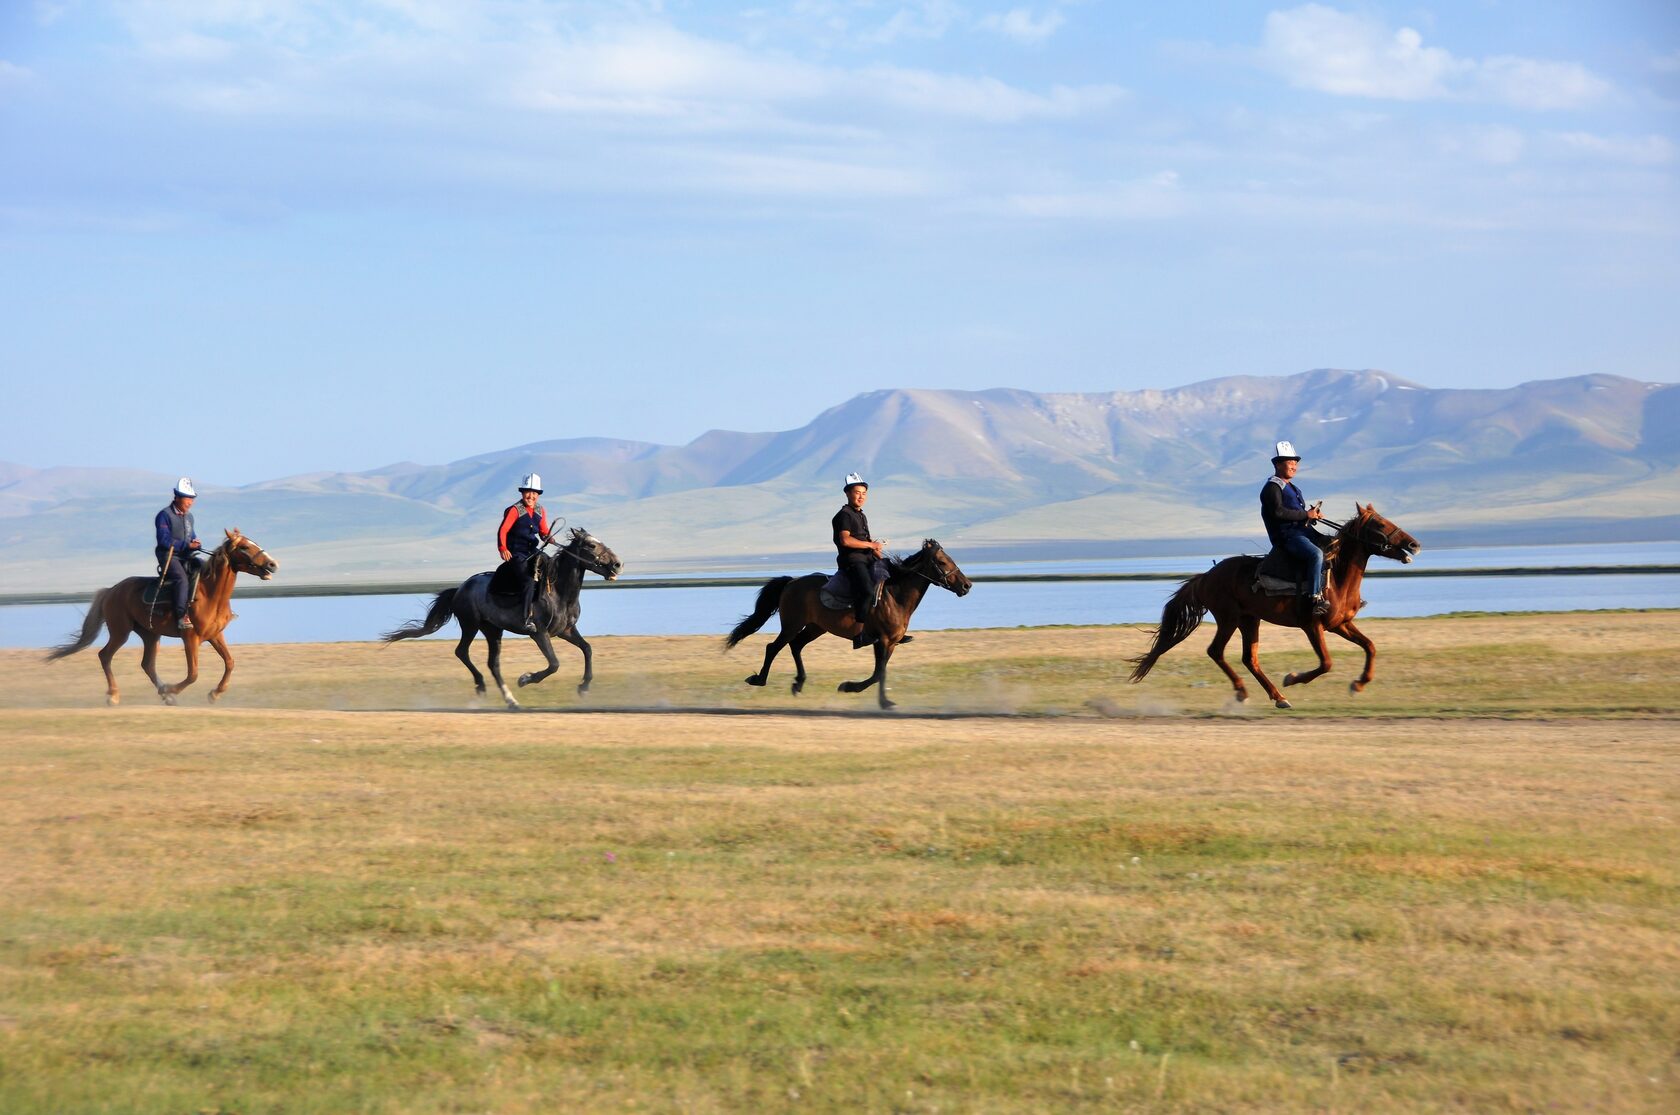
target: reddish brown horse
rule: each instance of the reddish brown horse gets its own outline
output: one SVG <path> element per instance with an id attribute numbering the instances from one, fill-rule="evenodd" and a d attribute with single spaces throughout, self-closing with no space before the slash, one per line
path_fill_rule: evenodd
<path id="1" fill-rule="evenodd" d="M 109 640 L 98 655 L 108 683 L 108 704 L 116 705 L 121 698 L 111 665 L 114 655 L 133 632 L 143 641 L 142 667 L 165 704 L 175 704 L 175 696 L 197 680 L 200 643 L 209 642 L 224 662 L 224 675 L 208 696 L 213 702 L 225 692 L 235 663 L 221 634 L 233 616 L 230 603 L 237 573 L 247 573 L 268 581 L 279 564 L 258 545 L 235 529 L 225 531 L 226 540 L 212 553 L 188 610 L 194 626 L 183 634 L 166 599 L 152 605 L 143 601 L 144 590 L 158 586 L 158 577 L 130 577 L 98 592 L 93 598 L 79 636 L 47 653 L 48 660 L 62 659 L 92 644 L 102 624 L 109 630 Z M 188 669 L 187 677 L 173 686 L 160 682 L 155 667 L 158 640 L 163 636 L 182 638 Z"/>
<path id="2" fill-rule="evenodd" d="M 1332 668 L 1323 633 L 1328 630 L 1364 649 L 1365 668 L 1349 689 L 1358 693 L 1372 680 L 1375 646 L 1354 624 L 1353 619 L 1363 604 L 1361 589 L 1367 561 L 1372 554 L 1408 563 L 1422 548 L 1413 537 L 1374 511 L 1370 505 L 1356 506 L 1356 516 L 1336 532 L 1325 552 L 1325 594 L 1330 605 L 1328 617 L 1315 617 L 1300 597 L 1260 595 L 1252 589 L 1260 557 L 1240 556 L 1224 559 L 1207 572 L 1188 578 L 1166 604 L 1150 650 L 1133 660 L 1132 682 L 1141 681 L 1161 656 L 1189 636 L 1198 626 L 1204 613 L 1212 612 L 1218 626 L 1207 652 L 1232 682 L 1238 702 L 1248 699 L 1245 684 L 1223 656 L 1233 630 L 1242 632 L 1244 665 L 1280 709 L 1291 706 L 1260 668 L 1257 651 L 1261 621 L 1304 630 L 1319 660 L 1317 669 L 1285 676 L 1284 686 L 1308 683 Z"/>
<path id="3" fill-rule="evenodd" d="M 743 618 L 724 641 L 727 650 L 760 629 L 772 614 L 780 612 L 781 632 L 767 647 L 761 671 L 745 679 L 748 685 L 765 686 L 771 663 L 784 646 L 790 648 L 797 669 L 791 692 L 800 694 L 807 678 L 801 655 L 802 648 L 826 632 L 850 640 L 866 629 L 848 609 L 838 610 L 823 607 L 818 593 L 829 575 L 816 573 L 797 578 L 786 576 L 774 578 L 760 590 L 753 613 Z M 889 559 L 889 573 L 880 601 L 871 614 L 867 628 L 878 635 L 873 645 L 875 668 L 871 676 L 862 681 L 845 681 L 838 686 L 840 692 L 859 692 L 878 684 L 879 708 L 895 707 L 886 694 L 886 667 L 895 647 L 906 640 L 910 619 L 931 585 L 945 588 L 961 598 L 969 592 L 973 585 L 934 539 L 926 539 L 918 552 L 907 560 Z"/>

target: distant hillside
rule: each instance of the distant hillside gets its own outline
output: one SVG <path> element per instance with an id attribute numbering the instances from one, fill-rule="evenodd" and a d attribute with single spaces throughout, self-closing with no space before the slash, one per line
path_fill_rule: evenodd
<path id="1" fill-rule="evenodd" d="M 492 564 L 491 532 L 521 473 L 544 475 L 547 507 L 607 539 L 635 572 L 751 561 L 803 565 L 821 558 L 840 477 L 855 468 L 872 480 L 871 522 L 904 545 L 934 533 L 957 553 L 1161 552 L 1259 544 L 1256 498 L 1274 439 L 1290 437 L 1305 455 L 1301 484 L 1338 516 L 1356 500 L 1373 502 L 1430 542 L 1587 541 L 1680 536 L 1680 387 L 1599 375 L 1530 383 L 1504 390 L 1429 389 L 1384 373 L 1320 370 L 1287 377 L 1229 377 L 1174 389 L 1104 394 L 1044 394 L 1007 389 L 981 391 L 891 390 L 858 395 L 792 432 L 708 432 L 683 447 L 594 438 L 537 442 L 442 465 L 397 464 L 367 472 L 308 474 L 224 489 L 201 469 L 200 527 L 239 526 L 283 558 L 285 576 L 302 580 L 437 579 Z M 0 555 L 8 588 L 85 588 L 147 564 L 149 520 L 174 478 L 133 471 L 0 466 Z M 85 537 L 89 521 L 107 525 L 97 540 Z"/>

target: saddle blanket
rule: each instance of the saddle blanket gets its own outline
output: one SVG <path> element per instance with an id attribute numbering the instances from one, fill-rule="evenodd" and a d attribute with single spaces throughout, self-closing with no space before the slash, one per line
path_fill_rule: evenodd
<path id="1" fill-rule="evenodd" d="M 1256 566 L 1253 590 L 1258 594 L 1271 596 L 1288 595 L 1292 596 L 1311 594 L 1312 585 L 1299 578 L 1300 571 L 1287 554 L 1274 548 Z"/>
<path id="2" fill-rule="evenodd" d="M 525 584 L 533 577 L 528 559 L 514 558 L 502 563 L 493 573 L 488 592 L 491 596 L 518 599 L 522 598 Z"/>
<path id="3" fill-rule="evenodd" d="M 851 584 L 843 572 L 835 571 L 819 589 L 819 602 L 826 608 L 836 611 L 847 611 L 851 609 L 853 600 Z M 887 579 L 889 571 L 885 560 L 877 559 L 871 566 L 872 583 L 878 588 Z"/>
<path id="4" fill-rule="evenodd" d="M 142 589 L 141 602 L 151 608 L 161 603 L 167 606 L 173 606 L 173 597 L 157 579 L 150 579 L 148 584 Z M 197 571 L 190 576 L 188 587 L 188 598 L 189 602 L 195 599 L 200 575 Z"/>

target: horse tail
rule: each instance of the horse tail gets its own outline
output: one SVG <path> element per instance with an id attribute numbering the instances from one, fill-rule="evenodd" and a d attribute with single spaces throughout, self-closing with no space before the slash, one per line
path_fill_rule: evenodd
<path id="1" fill-rule="evenodd" d="M 98 590 L 92 600 L 78 636 L 72 640 L 52 648 L 46 655 L 46 660 L 51 661 L 62 659 L 87 647 L 93 642 L 104 622 L 103 611 L 103 604 L 111 588 Z"/>
<path id="2" fill-rule="evenodd" d="M 760 590 L 753 613 L 742 618 L 725 639 L 725 650 L 731 648 L 760 629 L 777 610 L 784 590 L 795 579 L 791 576 L 781 576 L 771 580 Z"/>
<path id="3" fill-rule="evenodd" d="M 1146 654 L 1128 660 L 1134 667 L 1130 677 L 1131 682 L 1141 681 L 1150 671 L 1158 659 L 1189 636 L 1197 627 L 1207 609 L 1200 599 L 1200 583 L 1204 575 L 1199 574 L 1186 579 L 1164 607 L 1160 623 L 1154 632 L 1152 645 Z"/>
<path id="4" fill-rule="evenodd" d="M 449 588 L 437 594 L 423 620 L 412 622 L 382 635 L 382 641 L 389 643 L 404 639 L 417 638 L 434 633 L 447 623 L 453 612 L 453 604 L 459 588 Z"/>

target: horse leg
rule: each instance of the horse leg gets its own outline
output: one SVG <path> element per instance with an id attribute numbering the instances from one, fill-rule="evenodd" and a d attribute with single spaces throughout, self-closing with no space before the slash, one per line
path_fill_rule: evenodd
<path id="1" fill-rule="evenodd" d="M 773 661 L 782 648 L 790 642 L 785 626 L 775 639 L 767 645 L 763 662 L 759 672 L 745 679 L 747 684 L 755 686 L 764 686 L 767 682 L 768 673 Z"/>
<path id="2" fill-rule="evenodd" d="M 215 702 L 226 692 L 234 665 L 234 661 L 230 651 L 222 635 L 218 633 L 207 640 L 223 661 L 224 667 L 224 672 L 217 686 L 208 694 L 208 698 L 211 702 Z"/>
<path id="3" fill-rule="evenodd" d="M 541 671 L 522 673 L 517 680 L 517 686 L 522 687 L 540 682 L 558 671 L 559 663 L 548 632 L 539 628 L 538 632 L 532 638 L 544 656 L 548 666 Z"/>
<path id="4" fill-rule="evenodd" d="M 1257 650 L 1259 642 L 1259 619 L 1252 616 L 1244 616 L 1240 622 L 1240 628 L 1243 640 L 1243 661 L 1250 674 L 1261 684 L 1278 709 L 1286 709 L 1292 707 L 1260 668 Z"/>
<path id="5" fill-rule="evenodd" d="M 802 649 L 824 633 L 822 629 L 815 625 L 808 625 L 799 631 L 793 639 L 789 640 L 788 645 L 796 667 L 796 675 L 792 685 L 792 694 L 797 696 L 801 693 L 807 679 L 807 675 L 803 662 Z"/>
<path id="6" fill-rule="evenodd" d="M 562 632 L 560 637 L 580 650 L 582 655 L 584 668 L 582 677 L 576 692 L 581 696 L 589 690 L 593 678 L 592 665 L 592 647 L 573 626 Z"/>
<path id="7" fill-rule="evenodd" d="M 884 637 L 872 644 L 874 650 L 875 668 L 869 677 L 860 681 L 846 681 L 841 683 L 838 688 L 841 692 L 861 692 L 873 685 L 880 685 L 878 696 L 879 706 L 884 709 L 895 707 L 894 703 L 887 698 L 885 680 L 887 661 L 891 654 L 891 647 Z"/>
<path id="8" fill-rule="evenodd" d="M 188 631 L 182 634 L 182 640 L 187 666 L 187 675 L 182 681 L 172 686 L 163 687 L 167 694 L 166 703 L 174 704 L 173 698 L 196 681 L 198 676 L 198 661 L 201 639 L 196 631 Z"/>
<path id="9" fill-rule="evenodd" d="M 1336 634 L 1360 647 L 1365 653 L 1364 669 L 1360 676 L 1350 683 L 1349 690 L 1354 693 L 1361 692 L 1372 680 L 1375 655 L 1374 644 L 1350 619 L 1334 629 Z"/>
<path id="10" fill-rule="evenodd" d="M 1324 638 L 1324 628 L 1317 621 L 1309 623 L 1305 629 L 1309 642 L 1318 657 L 1319 665 L 1315 669 L 1298 674 L 1292 673 L 1287 674 L 1284 680 L 1284 686 L 1288 686 L 1308 683 L 1330 670 L 1332 663 Z"/>
<path id="11" fill-rule="evenodd" d="M 469 648 L 477 632 L 477 628 L 462 622 L 462 633 L 454 654 L 462 661 L 473 678 L 476 694 L 481 696 L 485 694 L 486 690 L 483 676 L 470 659 Z"/>
<path id="12" fill-rule="evenodd" d="M 1216 616 L 1218 627 L 1206 653 L 1228 678 L 1235 690 L 1235 699 L 1239 702 L 1245 702 L 1248 698 L 1246 685 L 1226 659 L 1224 653 L 1231 636 L 1236 629 L 1236 624 L 1226 618 Z"/>
<path id="13" fill-rule="evenodd" d="M 106 645 L 99 651 L 98 656 L 107 681 L 107 705 L 114 706 L 120 703 L 120 693 L 112 666 L 114 655 L 127 641 L 131 628 L 126 621 L 112 622 L 108 621 L 110 637 Z"/>
<path id="14" fill-rule="evenodd" d="M 156 659 L 161 639 L 147 628 L 141 627 L 136 629 L 143 643 L 141 663 L 142 668 L 162 700 L 166 704 L 175 704 L 175 699 L 171 690 L 158 676 L 156 668 Z"/>
<path id="15" fill-rule="evenodd" d="M 494 627 L 486 627 L 484 633 L 488 648 L 488 667 L 509 709 L 518 709 L 520 705 L 506 685 L 500 672 L 500 659 L 502 632 Z"/>

